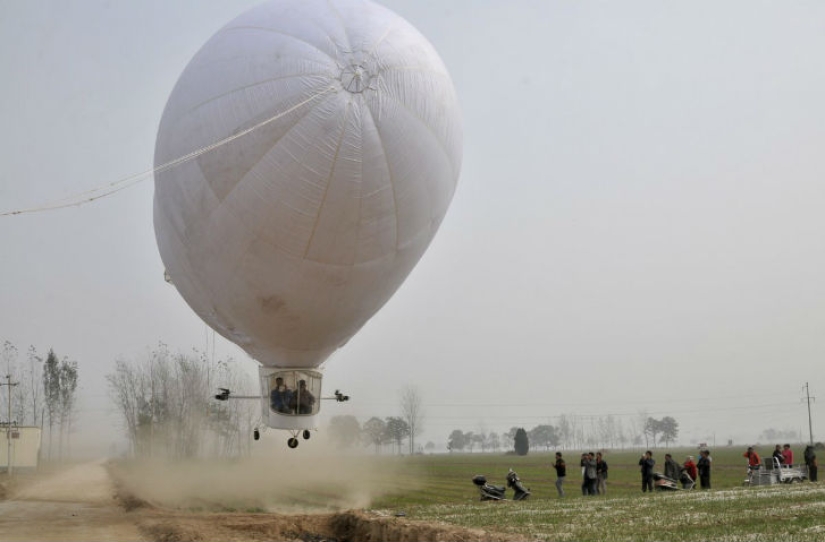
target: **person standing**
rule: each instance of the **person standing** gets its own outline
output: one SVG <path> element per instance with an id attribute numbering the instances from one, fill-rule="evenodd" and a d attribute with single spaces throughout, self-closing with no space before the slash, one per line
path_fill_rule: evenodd
<path id="1" fill-rule="evenodd" d="M 784 461 L 784 457 L 782 453 L 782 449 L 780 445 L 778 444 L 777 443 L 773 452 L 772 457 L 781 465 Z"/>
<path id="2" fill-rule="evenodd" d="M 783 447 L 782 452 L 783 460 L 783 464 L 788 466 L 789 468 L 793 466 L 793 452 L 790 447 L 790 444 L 785 443 Z"/>
<path id="3" fill-rule="evenodd" d="M 604 460 L 602 452 L 597 452 L 596 457 L 597 490 L 597 493 L 601 495 L 606 495 L 606 480 L 608 476 L 608 463 Z"/>
<path id="4" fill-rule="evenodd" d="M 641 468 L 642 484 L 642 491 L 645 492 L 649 491 L 653 493 L 653 469 L 655 465 L 655 461 L 652 457 L 652 452 L 648 449 L 638 462 Z"/>
<path id="5" fill-rule="evenodd" d="M 808 478 L 810 482 L 818 482 L 818 466 L 814 446 L 808 445 L 805 449 L 804 454 L 804 458 L 808 473 Z"/>
<path id="6" fill-rule="evenodd" d="M 553 466 L 556 471 L 557 479 L 555 484 L 559 497 L 564 497 L 565 495 L 563 484 L 566 477 L 566 465 L 561 452 L 556 452 L 555 457 L 555 462 Z"/>
<path id="7" fill-rule="evenodd" d="M 683 489 L 693 488 L 698 477 L 698 472 L 696 464 L 693 456 L 687 456 L 683 466 L 685 472 L 690 479 L 689 482 L 687 479 L 683 480 Z"/>
<path id="8" fill-rule="evenodd" d="M 681 469 L 678 463 L 673 459 L 671 454 L 667 453 L 665 456 L 665 464 L 664 473 L 665 477 L 669 478 L 677 483 L 679 480 L 680 476 L 679 476 Z"/>
<path id="9" fill-rule="evenodd" d="M 709 450 L 702 450 L 700 453 L 700 457 L 697 464 L 697 468 L 700 480 L 700 485 L 701 489 L 711 489 L 711 462 Z"/>
<path id="10" fill-rule="evenodd" d="M 585 496 L 589 494 L 589 490 L 588 481 L 586 475 L 586 468 L 587 456 L 586 452 L 581 454 L 580 462 L 582 478 L 582 482 L 581 486 L 582 494 Z"/>
<path id="11" fill-rule="evenodd" d="M 761 460 L 758 454 L 753 447 L 748 447 L 745 453 L 743 453 L 743 457 L 746 457 L 748 460 L 748 465 L 750 470 L 758 470 L 761 465 Z"/>
<path id="12" fill-rule="evenodd" d="M 597 465 L 594 452 L 590 452 L 586 455 L 585 464 L 585 473 L 586 495 L 589 495 L 593 496 L 597 494 Z"/>

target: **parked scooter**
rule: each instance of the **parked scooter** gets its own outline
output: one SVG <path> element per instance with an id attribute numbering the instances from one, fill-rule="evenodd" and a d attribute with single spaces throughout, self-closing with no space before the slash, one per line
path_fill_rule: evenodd
<path id="1" fill-rule="evenodd" d="M 506 478 L 508 487 L 513 489 L 515 493 L 514 494 L 513 500 L 517 501 L 527 499 L 531 494 L 529 489 L 524 487 L 517 474 L 511 469 L 510 469 Z"/>
<path id="2" fill-rule="evenodd" d="M 506 500 L 505 492 L 506 490 L 505 486 L 497 486 L 489 483 L 484 475 L 477 475 L 472 478 L 473 483 L 479 488 L 480 496 L 480 500 Z M 524 500 L 531 494 L 529 489 L 524 487 L 517 474 L 511 468 L 506 476 L 507 484 L 507 488 L 513 489 L 514 493 L 513 500 Z"/>

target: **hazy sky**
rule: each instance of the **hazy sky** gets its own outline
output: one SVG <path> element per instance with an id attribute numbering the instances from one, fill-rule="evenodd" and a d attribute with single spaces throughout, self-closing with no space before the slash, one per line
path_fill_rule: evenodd
<path id="1" fill-rule="evenodd" d="M 802 388 L 807 381 L 820 400 L 812 406 L 815 439 L 825 440 L 825 106 L 824 33 L 825 3 L 795 1 L 657 2 L 392 0 L 382 3 L 408 19 L 435 45 L 453 75 L 465 121 L 464 163 L 456 196 L 434 243 L 396 295 L 327 365 L 326 389 L 342 388 L 354 398 L 348 405 L 325 405 L 323 415 L 397 416 L 398 391 L 407 384 L 419 386 L 426 407 L 425 439 L 443 446 L 451 429 L 498 431 L 558 422 L 557 415 L 620 416 L 628 424 L 644 409 L 653 417 L 673 416 L 681 425 L 681 441 L 751 442 L 766 428 L 809 432 Z M 258 0 L 0 1 L 0 119 L 0 212 L 50 203 L 152 169 L 156 133 L 165 102 L 185 64 L 215 31 Z M 212 336 L 164 277 L 152 226 L 153 181 L 150 177 L 130 189 L 78 208 L 0 218 L 0 339 L 45 353 L 49 348 L 80 363 L 82 431 L 87 434 L 112 424 L 104 381 L 116 358 L 139 359 L 160 340 L 179 352 L 206 348 Z M 252 371 L 257 365 L 238 348 L 218 336 L 217 355 L 233 357 Z"/>

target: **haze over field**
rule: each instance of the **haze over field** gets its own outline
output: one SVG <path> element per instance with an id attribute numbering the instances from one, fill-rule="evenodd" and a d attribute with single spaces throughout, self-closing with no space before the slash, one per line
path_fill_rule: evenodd
<path id="1" fill-rule="evenodd" d="M 410 384 L 421 390 L 426 414 L 420 444 L 431 440 L 442 449 L 451 430 L 504 432 L 511 427 L 556 423 L 560 414 L 579 414 L 585 422 L 611 414 L 631 425 L 643 410 L 653 417 L 672 416 L 680 423 L 680 442 L 754 442 L 765 429 L 791 430 L 808 439 L 808 417 L 801 387 L 811 383 L 814 439 L 825 439 L 825 284 L 823 148 L 825 141 L 825 72 L 820 68 L 825 4 L 810 2 L 527 2 L 390 0 L 382 3 L 413 23 L 439 50 L 457 89 L 464 117 L 464 162 L 457 193 L 434 243 L 396 295 L 326 366 L 327 392 L 339 387 L 353 397 L 351 403 L 325 406 L 324 415 L 352 414 L 361 419 L 399 415 L 398 391 Z M 123 2 L 0 2 L 0 62 L 6 83 L 0 90 L 0 113 L 7 127 L 0 137 L 0 212 L 41 206 L 151 170 L 158 123 L 171 90 L 187 61 L 216 30 L 258 0 L 199 0 Z M 105 450 L 121 439 L 104 380 L 118 358 L 142 359 L 159 341 L 182 353 L 195 348 L 217 357 L 232 357 L 252 373 L 257 365 L 238 348 L 210 332 L 163 277 L 152 225 L 152 179 L 148 177 L 131 188 L 86 205 L 55 211 L 0 217 L 0 341 L 12 341 L 24 354 L 29 345 L 77 360 L 81 379 L 75 453 Z"/>

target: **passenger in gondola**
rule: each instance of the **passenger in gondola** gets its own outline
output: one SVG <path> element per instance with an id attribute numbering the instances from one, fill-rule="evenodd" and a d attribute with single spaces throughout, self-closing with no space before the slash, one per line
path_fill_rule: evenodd
<path id="1" fill-rule="evenodd" d="M 273 410 L 280 413 L 290 413 L 290 406 L 289 406 L 293 393 L 284 383 L 283 378 L 277 377 L 275 381 L 275 387 L 272 388 L 270 395 L 270 403 Z"/>
<path id="2" fill-rule="evenodd" d="M 293 393 L 289 403 L 290 409 L 298 414 L 311 414 L 316 400 L 314 396 L 307 388 L 306 381 L 302 379 L 299 383 L 298 389 Z"/>

